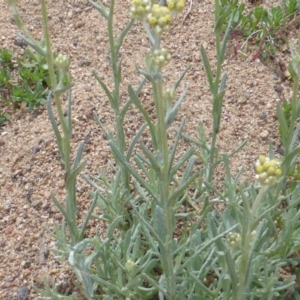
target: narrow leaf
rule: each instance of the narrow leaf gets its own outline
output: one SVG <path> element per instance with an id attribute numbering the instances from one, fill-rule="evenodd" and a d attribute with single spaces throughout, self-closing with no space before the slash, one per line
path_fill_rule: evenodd
<path id="1" fill-rule="evenodd" d="M 66 186 L 68 186 L 68 184 L 74 180 L 75 181 L 77 176 L 78 176 L 83 169 L 86 165 L 87 161 L 83 161 L 77 168 L 73 169 L 68 177 L 66 182 Z"/>
<path id="2" fill-rule="evenodd" d="M 93 75 L 101 86 L 108 98 L 111 105 L 114 110 L 118 109 L 117 108 L 115 101 L 115 100 L 112 95 L 111 93 L 105 84 L 95 72 L 94 70 Z"/>
<path id="3" fill-rule="evenodd" d="M 158 177 L 161 173 L 161 166 L 160 164 L 154 156 L 141 141 L 140 146 L 141 148 L 144 153 L 149 160 L 151 165 L 155 171 Z"/>
<path id="4" fill-rule="evenodd" d="M 144 131 L 147 126 L 147 124 L 143 124 L 133 139 L 129 147 L 127 152 L 126 159 L 126 160 L 130 161 L 129 160 L 132 155 L 133 150 L 140 137 Z"/>
<path id="5" fill-rule="evenodd" d="M 77 167 L 80 162 L 82 155 L 84 147 L 84 141 L 82 141 L 79 146 L 77 151 L 73 166 L 73 169 L 77 168 Z"/>
<path id="6" fill-rule="evenodd" d="M 107 20 L 108 20 L 108 15 L 107 10 L 106 12 L 104 5 L 100 2 L 102 1 L 97 2 L 99 3 L 99 5 L 94 2 L 95 1 L 89 0 L 88 1 L 93 7 L 97 9 L 102 16 Z"/>
<path id="7" fill-rule="evenodd" d="M 146 110 L 143 108 L 137 95 L 131 86 L 129 86 L 128 89 L 129 95 L 133 102 L 142 114 L 147 124 L 148 124 L 153 143 L 154 149 L 157 149 L 157 145 L 155 131 L 155 126 L 154 126 L 150 117 Z"/>
<path id="8" fill-rule="evenodd" d="M 190 68 L 190 66 L 188 66 L 181 74 L 180 76 L 174 84 L 173 87 L 174 91 L 175 90 L 177 89 L 180 83 L 183 79 L 185 75 Z"/>
<path id="9" fill-rule="evenodd" d="M 170 126 L 175 119 L 175 118 L 177 114 L 178 110 L 180 107 L 185 98 L 188 88 L 188 86 L 183 92 L 178 100 L 171 110 L 167 111 L 165 119 L 166 125 L 168 127 Z"/>
<path id="10" fill-rule="evenodd" d="M 134 19 L 131 19 L 131 20 L 126 26 L 121 33 L 116 42 L 115 45 L 116 48 L 115 49 L 116 53 L 119 53 L 119 50 L 122 45 L 124 39 L 127 34 L 133 25 L 134 23 Z"/>
<path id="11" fill-rule="evenodd" d="M 163 242 L 166 240 L 167 231 L 166 227 L 164 211 L 163 210 L 160 206 L 156 205 L 153 218 L 154 218 L 154 229 L 157 234 Z"/>
<path id="12" fill-rule="evenodd" d="M 202 44 L 201 47 L 201 54 L 205 69 L 206 73 L 209 83 L 211 93 L 213 94 L 215 93 L 214 82 L 214 78 L 213 74 L 211 70 L 210 64 L 204 48 Z"/>

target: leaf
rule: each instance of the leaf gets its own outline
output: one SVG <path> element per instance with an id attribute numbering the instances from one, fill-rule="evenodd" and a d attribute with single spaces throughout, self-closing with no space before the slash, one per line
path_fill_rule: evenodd
<path id="1" fill-rule="evenodd" d="M 80 162 L 84 147 L 84 141 L 82 141 L 79 146 L 77 151 L 73 166 L 74 169 L 77 168 L 77 167 L 79 163 Z"/>
<path id="2" fill-rule="evenodd" d="M 128 86 L 128 92 L 131 99 L 136 106 L 139 110 L 140 111 L 149 127 L 150 132 L 152 139 L 154 149 L 157 149 L 157 145 L 155 131 L 155 127 L 149 115 L 145 109 L 143 108 L 137 95 L 131 86 Z"/>
<path id="3" fill-rule="evenodd" d="M 52 93 L 50 92 L 47 99 L 47 106 L 48 114 L 53 130 L 55 134 L 59 150 L 62 161 L 64 161 L 64 155 L 62 147 L 62 138 L 57 126 L 55 118 L 53 113 L 51 101 Z"/>
<path id="4" fill-rule="evenodd" d="M 282 167 L 283 174 L 288 174 L 290 169 L 293 168 L 293 162 L 297 155 L 300 154 L 300 148 L 296 148 L 290 153 L 286 156 L 281 165 Z"/>
<path id="5" fill-rule="evenodd" d="M 126 160 L 114 143 L 111 139 L 109 143 L 111 148 L 111 149 L 116 158 L 121 164 L 127 168 L 127 169 L 138 182 L 152 195 L 152 197 L 156 199 L 156 197 L 155 193 L 152 189 L 150 185 L 146 182 Z"/>
<path id="6" fill-rule="evenodd" d="M 175 156 L 177 148 L 179 141 L 180 140 L 184 125 L 185 125 L 185 118 L 186 120 L 185 116 L 182 120 L 180 127 L 177 133 L 176 138 L 171 151 L 169 158 L 169 166 L 168 173 L 170 176 L 171 169 L 172 171 L 172 166 Z M 170 181 L 170 178 L 169 179 Z"/>
<path id="7" fill-rule="evenodd" d="M 287 147 L 287 136 L 289 131 L 287 121 L 285 117 L 281 106 L 278 103 L 277 108 L 277 116 L 279 123 L 279 129 L 281 137 L 281 141 L 285 150 Z"/>
<path id="8" fill-rule="evenodd" d="M 132 20 L 128 23 L 119 36 L 115 44 L 116 49 L 115 47 L 116 55 L 119 51 L 119 50 L 122 45 L 124 39 L 127 34 L 133 25 L 135 20 L 134 19 L 130 19 Z"/>
<path id="9" fill-rule="evenodd" d="M 87 161 L 83 161 L 79 166 L 72 170 L 70 174 L 67 179 L 66 184 L 67 187 L 69 183 L 74 180 L 75 181 L 77 176 L 79 175 L 82 170 L 83 170 L 87 163 Z"/>
<path id="10" fill-rule="evenodd" d="M 145 145 L 141 142 L 140 145 L 141 148 L 144 153 L 148 159 L 151 165 L 151 166 L 155 171 L 158 177 L 161 173 L 161 169 L 162 167 L 161 165 L 151 152 L 147 149 Z"/>
<path id="11" fill-rule="evenodd" d="M 177 114 L 178 110 L 180 107 L 185 98 L 188 88 L 188 86 L 183 92 L 180 97 L 176 103 L 173 107 L 173 108 L 168 111 L 167 111 L 165 120 L 167 128 L 171 125 L 173 121 L 174 121 Z"/>
<path id="12" fill-rule="evenodd" d="M 232 15 L 230 19 L 231 20 L 229 20 L 225 34 L 222 41 L 220 55 L 220 60 L 222 64 L 224 60 L 226 46 L 228 38 L 230 34 L 232 21 Z"/>
<path id="13" fill-rule="evenodd" d="M 101 86 L 104 91 L 106 94 L 113 109 L 115 110 L 117 109 L 117 105 L 116 102 L 111 93 L 105 84 L 95 72 L 94 70 L 93 75 Z"/>
<path id="14" fill-rule="evenodd" d="M 134 148 L 140 137 L 144 131 L 147 126 L 147 124 L 143 124 L 133 139 L 127 151 L 126 159 L 129 161 L 132 154 Z"/>
<path id="15" fill-rule="evenodd" d="M 210 64 L 204 48 L 202 44 L 201 47 L 201 54 L 205 69 L 206 73 L 209 83 L 211 93 L 214 94 L 215 87 L 214 86 L 214 78 L 213 74 L 211 70 Z"/>
<path id="16" fill-rule="evenodd" d="M 188 66 L 181 74 L 180 76 L 174 84 L 173 87 L 173 88 L 175 92 L 178 87 L 180 83 L 183 79 L 185 75 L 190 68 L 190 66 Z"/>
<path id="17" fill-rule="evenodd" d="M 167 233 L 166 225 L 165 220 L 165 215 L 163 210 L 160 206 L 156 205 L 153 218 L 154 218 L 154 229 L 157 234 L 163 242 L 165 242 Z"/>
<path id="18" fill-rule="evenodd" d="M 88 1 L 93 7 L 97 9 L 102 16 L 103 16 L 107 21 L 109 16 L 108 13 L 105 8 L 105 6 L 100 2 L 102 1 L 97 2 L 99 3 L 99 5 L 94 2 L 95 1 L 89 0 Z"/>

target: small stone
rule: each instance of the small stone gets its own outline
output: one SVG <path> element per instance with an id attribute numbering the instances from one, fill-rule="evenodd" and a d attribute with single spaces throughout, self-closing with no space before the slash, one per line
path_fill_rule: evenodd
<path id="1" fill-rule="evenodd" d="M 85 26 L 85 22 L 77 22 L 75 25 L 75 29 L 77 29 Z"/>
<path id="2" fill-rule="evenodd" d="M 14 45 L 15 45 L 22 48 L 26 47 L 27 45 L 26 41 L 20 36 L 16 36 L 14 41 Z"/>
<path id="3" fill-rule="evenodd" d="M 36 199 L 32 201 L 31 204 L 32 207 L 35 207 L 39 205 L 41 201 L 40 199 Z"/>
<path id="4" fill-rule="evenodd" d="M 22 217 L 18 217 L 16 221 L 16 225 L 18 226 L 23 223 L 23 219 L 24 220 Z"/>
<path id="5" fill-rule="evenodd" d="M 259 119 L 264 120 L 267 118 L 267 115 L 264 111 L 261 115 L 260 113 Z"/>
<path id="6" fill-rule="evenodd" d="M 285 78 L 289 78 L 290 76 L 290 74 L 288 70 L 285 70 L 283 73 Z"/>
<path id="7" fill-rule="evenodd" d="M 269 134 L 268 130 L 265 130 L 260 133 L 260 137 L 264 140 L 267 139 L 267 138 Z"/>
<path id="8" fill-rule="evenodd" d="M 5 136 L 9 133 L 7 131 L 3 131 L 1 134 L 3 136 Z"/>
<path id="9" fill-rule="evenodd" d="M 58 185 L 60 188 L 64 188 L 65 184 L 65 181 L 64 180 L 60 180 L 59 182 L 58 180 Z"/>
<path id="10" fill-rule="evenodd" d="M 32 150 L 34 154 L 35 154 L 41 150 L 41 148 L 37 146 L 35 146 L 35 148 L 34 146 Z"/>
<path id="11" fill-rule="evenodd" d="M 281 94 L 283 90 L 283 86 L 279 84 L 277 84 L 274 86 L 274 90 L 279 94 Z"/>
<path id="12" fill-rule="evenodd" d="M 2 140 L 0 140 L 0 147 L 3 146 L 4 146 L 5 142 Z"/>
<path id="13" fill-rule="evenodd" d="M 26 287 L 22 287 L 18 289 L 17 294 L 18 300 L 28 300 L 29 298 L 29 289 Z"/>
<path id="14" fill-rule="evenodd" d="M 12 176 L 14 177 L 18 176 L 22 176 L 23 174 L 23 170 L 21 169 L 19 169 L 15 171 Z"/>
<path id="15" fill-rule="evenodd" d="M 90 66 L 92 62 L 88 60 L 82 60 L 79 62 L 79 66 L 81 67 L 86 66 Z"/>
<path id="16" fill-rule="evenodd" d="M 4 210 L 9 211 L 11 209 L 12 203 L 10 200 L 7 200 L 4 204 L 3 206 Z"/>

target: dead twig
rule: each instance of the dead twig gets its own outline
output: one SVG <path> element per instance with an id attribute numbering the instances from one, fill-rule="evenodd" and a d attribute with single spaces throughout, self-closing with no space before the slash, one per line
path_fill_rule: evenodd
<path id="1" fill-rule="evenodd" d="M 182 24 L 183 24 L 190 13 L 192 8 L 193 0 L 190 0 L 190 3 L 189 8 L 186 14 L 183 19 Z"/>

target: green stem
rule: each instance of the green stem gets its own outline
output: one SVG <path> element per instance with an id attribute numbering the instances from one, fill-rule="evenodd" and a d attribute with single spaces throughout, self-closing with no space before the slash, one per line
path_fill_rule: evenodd
<path id="1" fill-rule="evenodd" d="M 115 0 L 112 0 L 110 6 L 108 20 L 108 33 L 110 50 L 111 58 L 111 64 L 113 72 L 114 82 L 114 89 L 113 93 L 114 103 L 114 107 L 113 107 L 116 118 L 116 126 L 117 142 L 121 153 L 124 154 L 126 146 L 124 134 L 123 121 L 120 117 L 120 105 L 119 101 L 120 87 L 121 82 L 120 82 L 118 66 L 118 53 L 117 49 L 119 49 L 115 43 L 113 32 L 113 20 L 115 4 Z M 120 165 L 121 171 L 122 169 L 123 183 L 125 188 L 129 190 L 129 175 L 127 169 L 122 165 Z"/>
<path id="2" fill-rule="evenodd" d="M 32 43 L 36 49 L 38 49 L 40 53 L 41 54 L 45 55 L 45 49 L 42 48 L 35 40 L 31 35 L 22 21 L 22 20 L 18 12 L 17 8 L 15 4 L 11 4 L 12 13 L 14 18 L 16 22 L 17 27 L 22 31 L 25 37 L 29 39 L 30 43 Z"/>
<path id="3" fill-rule="evenodd" d="M 57 83 L 56 77 L 54 69 L 54 64 L 52 51 L 51 46 L 51 41 L 49 31 L 48 19 L 47 14 L 47 10 L 45 0 L 41 0 L 42 15 L 43 21 L 43 29 L 46 47 L 46 57 L 52 89 L 55 90 Z M 62 126 L 64 136 L 62 140 L 63 146 L 62 144 L 63 153 L 62 158 L 65 165 L 66 171 L 68 175 L 70 171 L 70 134 L 63 112 L 60 100 L 60 92 L 54 92 L 54 98 L 58 114 L 59 120 Z"/>
<path id="4" fill-rule="evenodd" d="M 217 64 L 216 73 L 214 81 L 213 98 L 213 117 L 212 136 L 212 140 L 210 149 L 209 162 L 209 166 L 207 180 L 211 185 L 213 174 L 214 169 L 215 151 L 216 143 L 218 131 L 218 125 L 219 115 L 217 114 L 221 114 L 221 110 L 216 114 L 215 115 L 214 109 L 215 105 L 214 104 L 215 101 L 222 101 L 216 98 L 218 94 L 218 91 L 221 73 L 222 60 L 221 55 L 220 32 L 215 30 L 216 46 L 217 60 Z M 219 6 L 219 0 L 215 0 L 215 24 L 219 18 L 220 9 Z"/>
<path id="5" fill-rule="evenodd" d="M 295 77 L 293 80 L 293 90 L 291 106 L 292 107 L 291 118 L 288 137 L 289 137 L 288 142 L 286 145 L 286 148 L 288 149 L 284 149 L 286 154 L 286 155 L 292 151 L 294 149 L 289 149 L 291 145 L 291 142 L 293 138 L 295 127 L 298 117 L 299 102 L 298 98 L 299 80 L 298 75 L 296 79 Z"/>
<path id="6" fill-rule="evenodd" d="M 159 192 L 161 197 L 159 205 L 162 207 L 165 213 L 166 229 L 167 232 L 163 251 L 161 251 L 162 257 L 162 263 L 168 284 L 169 290 L 170 299 L 175 299 L 176 295 L 176 285 L 173 262 L 173 255 L 172 242 L 174 230 L 174 213 L 173 209 L 168 202 L 169 192 L 169 178 L 168 174 L 169 166 L 169 156 L 167 136 L 167 128 L 165 120 L 165 115 L 163 97 L 163 88 L 161 79 L 156 79 L 153 83 L 153 88 L 156 111 L 157 111 L 157 131 L 159 139 L 158 143 L 159 145 L 159 151 L 162 156 L 162 162 L 161 171 L 158 178 L 159 180 Z"/>
<path id="7" fill-rule="evenodd" d="M 60 91 L 55 92 L 55 88 L 57 87 L 57 79 L 55 73 L 53 56 L 51 48 L 51 41 L 49 31 L 48 19 L 47 14 L 47 10 L 45 0 L 41 0 L 42 15 L 43 21 L 43 29 L 45 41 L 46 49 L 46 57 L 52 89 L 54 92 L 54 98 L 58 114 L 59 120 L 61 124 L 63 132 L 62 142 L 62 146 L 61 148 L 63 153 L 60 153 L 62 159 L 65 167 L 66 175 L 65 181 L 69 183 L 66 184 L 67 197 L 66 195 L 66 209 L 70 217 L 70 224 L 68 224 L 70 232 L 70 236 L 72 245 L 79 241 L 80 235 L 77 225 L 77 219 L 76 217 L 77 213 L 76 188 L 76 179 L 70 180 L 69 179 L 71 175 L 71 165 L 70 156 L 71 146 L 70 148 L 71 131 L 63 114 L 63 111 L 60 99 L 61 93 Z M 68 118 L 72 118 L 69 115 Z"/>
<path id="8" fill-rule="evenodd" d="M 240 278 L 238 291 L 236 300 L 241 300 L 243 299 L 249 275 L 251 259 L 251 257 L 249 256 L 251 244 L 251 233 L 253 229 L 253 226 L 255 222 L 255 215 L 258 207 L 265 193 L 268 189 L 268 186 L 262 186 L 252 206 L 247 224 L 245 229 L 243 233 L 244 237 L 242 240 L 243 241 L 242 248 L 242 255 L 241 259 L 239 272 Z"/>

